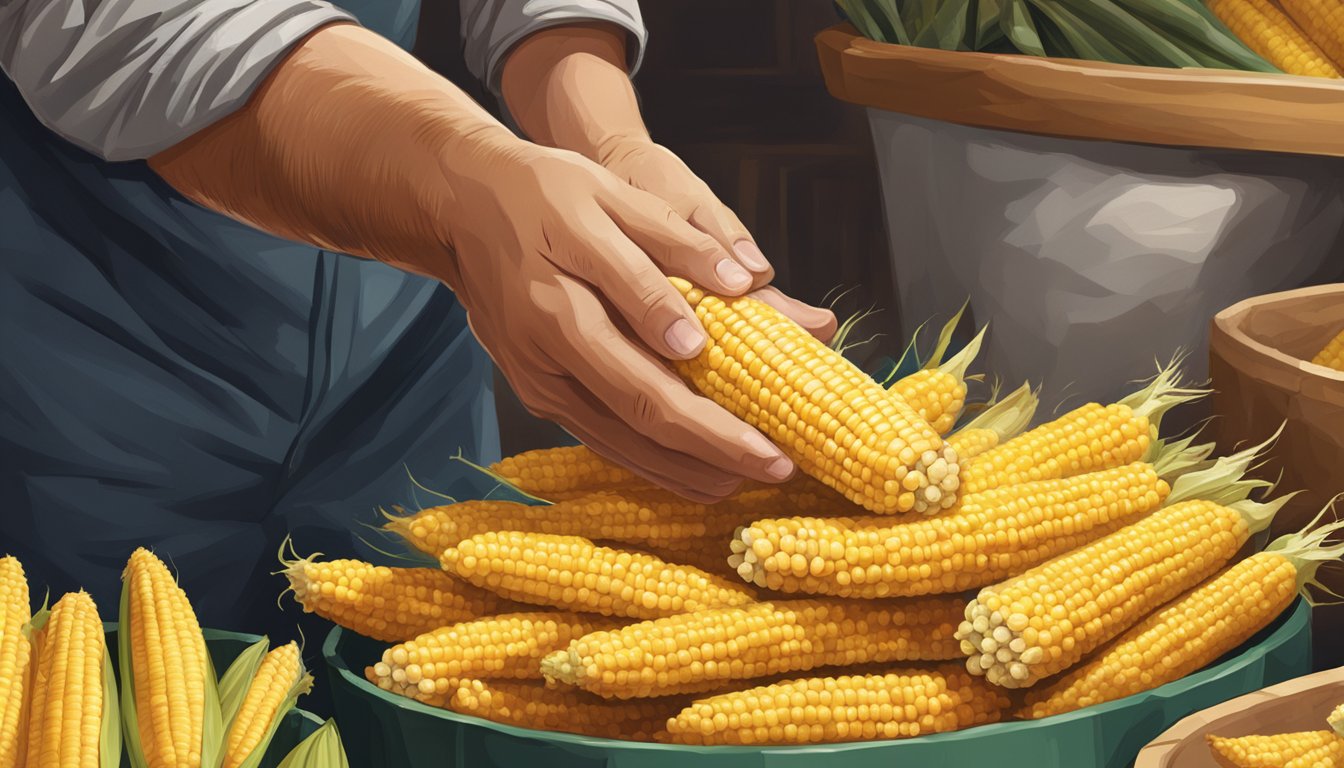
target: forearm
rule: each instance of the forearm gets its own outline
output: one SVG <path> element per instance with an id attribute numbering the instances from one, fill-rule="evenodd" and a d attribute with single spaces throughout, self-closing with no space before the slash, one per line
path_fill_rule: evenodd
<path id="1" fill-rule="evenodd" d="M 626 34 L 614 25 L 597 24 L 593 25 L 569 25 L 541 31 L 520 42 L 505 62 L 501 86 L 504 100 L 519 127 L 534 141 L 577 152 L 604 164 L 608 153 L 628 140 L 650 140 L 626 67 Z"/>
<path id="2" fill-rule="evenodd" d="M 338 24 L 319 29 L 290 53 L 241 109 L 149 160 L 154 170 L 185 195 L 202 204 L 282 236 L 349 253 L 380 259 L 419 271 L 437 272 L 437 264 L 425 262 L 429 251 L 446 254 L 452 247 L 451 221 L 455 198 L 470 194 L 468 173 L 449 174 L 453 166 L 470 167 L 485 160 L 483 153 L 512 151 L 520 142 L 461 91 L 382 38 L 355 25 Z"/>

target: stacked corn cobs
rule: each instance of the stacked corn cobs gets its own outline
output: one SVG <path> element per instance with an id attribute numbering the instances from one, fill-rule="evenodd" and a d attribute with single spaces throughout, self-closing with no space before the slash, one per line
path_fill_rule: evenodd
<path id="1" fill-rule="evenodd" d="M 1196 67 L 1271 72 L 1339 78 L 1344 59 L 1344 6 L 1334 0 L 841 0 L 840 5 L 861 34 L 878 41 L 952 50 L 1018 53 L 1047 57 L 1070 58 L 1159 67 Z"/>
<path id="2" fill-rule="evenodd" d="M 15 557 L 0 558 L 0 768 L 114 768 L 122 763 L 123 747 L 132 764 L 149 768 L 254 768 L 259 763 L 281 720 L 311 684 L 295 642 L 270 650 L 265 639 L 246 649 L 217 681 L 192 605 L 162 561 L 144 548 L 133 553 L 124 571 L 118 638 L 118 681 L 97 606 L 85 591 L 64 594 L 51 608 L 31 613 L 30 592 L 22 566 Z M 335 765 L 331 762 L 312 763 L 297 759 L 290 765 Z"/>
<path id="3" fill-rule="evenodd" d="M 1311 359 L 1312 363 L 1330 368 L 1334 370 L 1344 372 L 1344 331 L 1341 331 L 1318 353 Z"/>
<path id="4" fill-rule="evenodd" d="M 1334 768 L 1344 765 L 1344 704 L 1340 704 L 1321 724 L 1323 727 L 1317 730 L 1269 735 L 1255 735 L 1236 737 L 1225 737 L 1209 734 L 1206 739 L 1216 761 L 1225 768 L 1259 768 L 1269 766 L 1288 768 Z"/>
<path id="5" fill-rule="evenodd" d="M 1174 365 L 1118 403 L 1088 403 L 1028 431 L 1037 404 L 1030 386 L 968 409 L 968 373 L 980 339 L 945 361 L 943 342 L 926 368 L 885 387 L 753 299 L 721 299 L 681 286 L 711 336 L 703 355 L 680 368 L 687 381 L 775 439 L 804 472 L 778 486 L 749 485 L 718 505 L 693 504 L 652 486 L 583 447 L 528 452 L 495 464 L 493 474 L 548 505 L 477 499 L 390 517 L 386 527 L 435 560 L 439 567 L 397 568 L 296 557 L 285 562 L 290 585 L 304 608 L 390 645 L 365 671 L 376 686 L 426 704 L 520 726 L 616 738 L 695 744 L 795 744 L 909 737 L 970 727 L 1011 717 L 1035 718 L 1115 699 L 1186 676 L 1244 641 L 1280 614 L 1340 548 L 1329 542 L 1338 525 L 1317 523 L 1249 558 L 1235 559 L 1252 534 L 1266 527 L 1280 503 L 1250 500 L 1265 484 L 1242 477 L 1263 445 L 1211 462 L 1212 447 L 1160 434 L 1162 414 L 1205 393 L 1181 387 Z"/>

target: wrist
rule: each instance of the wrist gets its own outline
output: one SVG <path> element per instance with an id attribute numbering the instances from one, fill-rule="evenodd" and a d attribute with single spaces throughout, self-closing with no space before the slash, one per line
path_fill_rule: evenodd
<path id="1" fill-rule="evenodd" d="M 469 205 L 490 195 L 502 172 L 526 163 L 537 147 L 515 135 L 505 127 L 492 121 L 465 125 L 450 125 L 437 132 L 433 152 L 437 160 L 432 171 L 436 177 L 429 187 L 435 194 L 426 207 L 431 219 L 435 238 L 440 246 L 455 251 L 460 241 L 459 232 L 461 223 L 470 220 Z"/>
<path id="2" fill-rule="evenodd" d="M 595 142 L 584 154 L 592 160 L 605 167 L 610 168 L 617 166 L 632 153 L 645 151 L 656 145 L 646 130 L 633 132 L 613 133 L 605 136 Z"/>

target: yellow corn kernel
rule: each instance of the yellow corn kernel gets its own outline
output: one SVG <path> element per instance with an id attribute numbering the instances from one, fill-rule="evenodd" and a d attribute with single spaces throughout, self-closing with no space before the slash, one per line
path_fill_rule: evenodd
<path id="1" fill-rule="evenodd" d="M 1335 738 L 1312 748 L 1295 757 L 1285 764 L 1285 768 L 1344 768 L 1344 739 L 1335 734 Z"/>
<path id="2" fill-rule="evenodd" d="M 205 697 L 209 665 L 205 641 L 192 606 L 163 562 L 141 547 L 133 553 L 123 574 L 124 589 L 128 590 L 131 657 L 136 710 L 141 747 L 149 768 L 200 768 L 202 762 Z"/>
<path id="3" fill-rule="evenodd" d="M 1280 5 L 1310 40 L 1317 45 L 1338 70 L 1344 63 L 1344 6 L 1333 0 L 1280 0 Z"/>
<path id="4" fill-rule="evenodd" d="M 285 574 L 297 600 L 307 612 L 314 613 L 362 635 L 386 642 L 400 642 L 449 624 L 516 609 L 517 604 L 457 579 L 436 568 L 394 568 L 353 560 L 317 561 L 311 557 L 285 562 Z"/>
<path id="5" fill-rule="evenodd" d="M 667 741 L 697 745 L 789 745 L 905 738 L 956 730 L 998 721 L 1009 702 L 1006 695 L 955 667 L 944 666 L 926 670 L 900 670 L 888 674 L 804 678 L 698 699 L 667 722 Z"/>
<path id="6" fill-rule="evenodd" d="M 26 768 L 97 768 L 100 764 L 100 741 L 103 719 L 105 636 L 96 606 L 90 596 L 81 591 L 67 594 L 56 603 L 43 630 L 39 633 L 31 708 L 29 713 Z"/>
<path id="7" fill-rule="evenodd" d="M 228 730 L 225 742 L 224 768 L 237 768 L 258 748 L 265 748 L 264 740 L 276 719 L 286 714 L 285 704 L 292 701 L 294 689 L 306 690 L 312 682 L 303 664 L 299 647 L 295 641 L 269 651 L 259 667 Z"/>
<path id="8" fill-rule="evenodd" d="M 930 423 L 939 434 L 946 434 L 952 430 L 964 407 L 967 388 L 965 377 L 970 364 L 979 353 L 986 329 L 982 329 L 958 354 L 944 362 L 941 358 L 963 313 L 959 312 L 944 329 L 937 348 L 928 365 L 923 369 L 896 381 L 888 389 L 910 405 L 921 418 Z"/>
<path id="9" fill-rule="evenodd" d="M 1249 47 L 1285 73 L 1339 79 L 1342 75 L 1321 49 L 1308 38 L 1279 7 L 1269 0 L 1207 0 L 1208 7 L 1226 24 L 1229 29 Z"/>
<path id="10" fill-rule="evenodd" d="M 491 471 L 512 485 L 526 493 L 541 498 L 554 500 L 560 495 L 576 491 L 587 492 L 597 489 L 633 484 L 640 485 L 645 483 L 632 472 L 599 456 L 584 445 L 533 450 L 508 457 L 490 467 Z"/>
<path id="11" fill-rule="evenodd" d="M 1206 740 L 1217 762 L 1226 768 L 1284 768 L 1297 758 L 1329 745 L 1340 739 L 1331 730 L 1267 735 L 1252 735 L 1240 737 L 1222 737 L 1211 734 L 1206 735 Z"/>
<path id="12" fill-rule="evenodd" d="M 539 681 L 503 680 L 465 680 L 439 705 L 462 714 L 527 728 L 633 741 L 648 741 L 688 700 L 682 697 L 668 697 L 632 702 L 610 702 L 573 689 L 550 689 Z"/>
<path id="13" fill-rule="evenodd" d="M 1051 682 L 1028 691 L 1020 716 L 1025 719 L 1036 719 L 1122 698 L 1183 678 L 1200 669 L 1242 644 L 1290 606 L 1297 591 L 1297 570 L 1292 561 L 1276 552 L 1261 552 L 1246 559 L 1140 622 L 1081 664 Z"/>
<path id="14" fill-rule="evenodd" d="M 1125 631 L 1153 611 L 1218 571 L 1230 560 L 1253 533 L 1266 527 L 1286 498 L 1268 506 L 1241 501 L 1229 508 L 1206 500 L 1184 501 L 1168 506 L 1139 521 L 997 585 L 984 588 L 969 604 L 957 634 L 967 658 L 967 669 L 1007 688 L 1024 688 L 1074 665 L 1084 656 Z"/>
<path id="15" fill-rule="evenodd" d="M 22 733 L 26 703 L 31 695 L 28 684 L 31 649 L 25 628 L 30 619 L 30 596 L 23 568 L 18 559 L 11 556 L 0 558 L 0 768 L 16 768 L 21 762 Z"/>
<path id="16" fill-rule="evenodd" d="M 1033 418 L 1038 405 L 1038 396 L 1027 383 L 1023 385 L 1000 401 L 992 404 L 969 422 L 947 437 L 946 441 L 953 449 L 963 464 L 969 465 L 973 459 L 1022 433 Z"/>
<path id="17" fill-rule="evenodd" d="M 1330 343 L 1311 360 L 1315 364 L 1320 365 L 1344 372 L 1344 332 L 1342 332 L 1332 339 Z M 1339 7 L 1344 10 L 1344 4 Z"/>
<path id="18" fill-rule="evenodd" d="M 366 670 L 366 676 L 380 688 L 429 703 L 443 701 L 462 681 L 471 679 L 536 678 L 541 659 L 587 633 L 619 626 L 619 620 L 594 615 L 568 612 L 512 613 L 464 622 L 441 628 L 387 649 L 378 662 Z"/>
<path id="19" fill-rule="evenodd" d="M 1340 735 L 1344 738 L 1344 704 L 1340 704 L 1327 718 L 1327 723 Z"/>
<path id="20" fill-rule="evenodd" d="M 693 567 L 670 564 L 650 555 L 602 547 L 580 537 L 504 531 L 481 534 L 462 541 L 457 548 L 446 550 L 440 562 L 447 571 L 474 584 L 511 599 L 554 608 L 636 618 L 655 618 L 704 608 L 740 605 L 755 601 L 749 590 Z"/>
<path id="21" fill-rule="evenodd" d="M 994 583 L 1114 531 L 1160 507 L 1171 490 L 1151 464 L 1139 463 L 1074 477 L 1013 485 L 964 496 L 957 513 L 895 524 L 881 517 L 831 518 L 800 517 L 759 520 L 742 529 L 730 543 L 733 555 L 730 561 L 745 580 L 771 590 L 855 597 L 910 596 L 961 591 Z"/>
<path id="22" fill-rule="evenodd" d="M 695 311 L 710 337 L 705 349 L 696 359 L 674 363 L 680 374 L 701 393 L 770 437 L 803 471 L 877 514 L 911 511 L 929 512 L 950 506 L 955 499 L 958 464 L 955 453 L 945 446 L 937 431 L 897 395 L 889 393 L 850 362 L 770 306 L 749 296 L 727 299 L 708 294 L 675 277 L 672 281 Z"/>
<path id="23" fill-rule="evenodd" d="M 719 687 L 729 681 L 752 679 L 828 666 L 954 659 L 961 654 L 953 636 L 966 602 L 958 597 L 899 601 L 783 600 L 740 607 L 705 610 L 584 635 L 542 660 L 541 671 L 548 679 L 576 686 L 604 697 L 627 698 L 702 691 Z"/>

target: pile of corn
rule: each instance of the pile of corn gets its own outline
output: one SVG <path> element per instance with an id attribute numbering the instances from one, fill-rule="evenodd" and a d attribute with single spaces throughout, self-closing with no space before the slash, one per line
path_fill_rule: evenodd
<path id="1" fill-rule="evenodd" d="M 703 354 L 679 368 L 686 381 L 774 439 L 803 470 L 797 478 L 775 486 L 749 485 L 718 505 L 686 502 L 582 447 L 532 451 L 498 462 L 491 472 L 545 505 L 493 500 L 463 501 L 390 518 L 386 528 L 438 562 L 439 568 L 395 568 L 297 557 L 284 562 L 290 586 L 304 609 L 391 645 L 365 671 L 377 687 L 427 704 L 514 725 L 606 737 L 703 745 L 812 743 L 909 737 L 1015 718 L 1036 719 L 1123 697 L 1187 676 L 1242 643 L 1280 614 L 1344 548 L 1329 539 L 1344 523 L 1317 522 L 1245 559 L 1236 556 L 1253 534 L 1265 528 L 1284 500 L 1252 501 L 1269 484 L 1244 477 L 1265 445 L 1211 461 L 1212 446 L 1161 434 L 1163 414 L 1206 393 L 1181 386 L 1174 365 L 1119 403 L 1088 403 L 1030 430 L 1037 398 L 1027 385 L 969 416 L 967 372 L 979 342 L 885 388 L 763 304 L 748 298 L 720 299 L 678 283 L 711 337 Z"/>
<path id="2" fill-rule="evenodd" d="M 1334 370 L 1344 372 L 1344 331 L 1341 331 L 1318 353 L 1311 359 L 1312 363 L 1330 368 Z"/>
<path id="3" fill-rule="evenodd" d="M 33 614 L 29 587 L 22 566 L 15 557 L 0 558 L 0 768 L 117 768 L 124 757 L 144 768 L 256 768 L 283 718 L 312 684 L 295 642 L 271 650 L 265 638 L 245 650 L 217 680 L 193 607 L 162 561 L 146 549 L 137 549 L 124 569 L 117 649 L 109 648 L 97 606 L 87 592 L 71 592 Z M 296 748 L 285 764 L 288 768 L 343 766 L 344 754 L 332 724 Z M 118 659 L 116 674 L 112 661 L 114 651 Z"/>
<path id="4" fill-rule="evenodd" d="M 1267 735 L 1255 735 L 1239 737 L 1221 737 L 1211 734 L 1205 736 L 1216 761 L 1224 768 L 1260 768 L 1268 766 L 1279 768 L 1333 768 L 1344 765 L 1344 704 L 1340 704 L 1326 719 L 1326 728 L 1313 731 Z"/>

